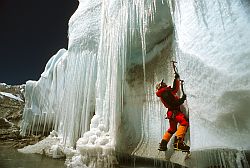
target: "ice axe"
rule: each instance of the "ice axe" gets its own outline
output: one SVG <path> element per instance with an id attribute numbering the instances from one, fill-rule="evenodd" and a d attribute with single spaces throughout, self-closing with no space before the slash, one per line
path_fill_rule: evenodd
<path id="1" fill-rule="evenodd" d="M 160 83 L 161 85 L 164 81 L 164 80 L 163 78 Z"/>
<path id="2" fill-rule="evenodd" d="M 164 82 L 164 79 L 162 79 L 160 83 L 160 85 L 161 87 Z"/>
<path id="3" fill-rule="evenodd" d="M 171 61 L 173 65 L 173 67 L 175 74 L 178 74 L 178 70 L 175 64 L 178 62 L 175 61 Z M 185 94 L 183 84 L 184 86 L 184 80 L 180 80 L 181 84 L 181 89 L 183 93 L 184 94 Z"/>
<path id="4" fill-rule="evenodd" d="M 183 84 L 184 86 L 184 80 L 180 80 L 181 84 L 181 89 L 183 94 L 185 94 Z"/>
<path id="5" fill-rule="evenodd" d="M 189 109 L 187 101 L 187 98 L 186 100 L 186 106 L 185 104 L 186 108 L 185 107 L 186 111 L 185 109 L 185 115 L 186 115 L 188 119 L 189 117 Z M 184 80 L 180 80 L 181 84 L 181 88 L 183 96 L 185 95 L 186 96 L 185 92 L 184 91 L 184 85 L 183 87 L 184 83 Z"/>
<path id="6" fill-rule="evenodd" d="M 175 64 L 178 62 L 174 61 L 171 61 L 172 63 L 175 74 L 178 74 L 178 70 Z"/>

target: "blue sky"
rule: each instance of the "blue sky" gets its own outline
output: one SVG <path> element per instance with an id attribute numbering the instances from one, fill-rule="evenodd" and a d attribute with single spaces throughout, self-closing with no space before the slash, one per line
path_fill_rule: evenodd
<path id="1" fill-rule="evenodd" d="M 0 56 L 1 60 L 0 71 L 0 82 L 13 85 L 16 84 L 22 84 L 29 80 L 38 80 L 48 60 L 52 56 L 61 48 L 67 48 L 68 37 L 67 39 L 68 21 L 69 19 L 76 9 L 78 4 L 78 0 L 44 0 L 40 1 L 28 0 L 0 0 Z"/>

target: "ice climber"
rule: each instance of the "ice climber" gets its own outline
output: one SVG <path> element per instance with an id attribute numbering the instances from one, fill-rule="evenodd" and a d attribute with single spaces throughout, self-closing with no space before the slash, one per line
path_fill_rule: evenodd
<path id="1" fill-rule="evenodd" d="M 179 74 L 175 72 L 175 78 L 173 82 L 173 86 L 174 87 L 168 86 L 162 81 L 156 85 L 156 94 L 167 109 L 168 109 L 166 117 L 169 121 L 169 128 L 165 133 L 159 146 L 159 151 L 166 151 L 167 149 L 167 145 L 173 134 L 176 132 L 173 147 L 174 145 L 174 150 L 180 150 L 184 152 L 189 152 L 190 147 L 189 146 L 185 144 L 184 140 L 189 124 L 185 116 L 181 111 L 180 109 L 180 105 L 182 105 L 186 99 L 186 94 L 185 96 L 184 92 L 182 97 L 177 96 L 177 92 L 179 91 L 180 85 L 180 79 Z M 177 128 L 177 124 L 179 123 L 178 130 Z"/>

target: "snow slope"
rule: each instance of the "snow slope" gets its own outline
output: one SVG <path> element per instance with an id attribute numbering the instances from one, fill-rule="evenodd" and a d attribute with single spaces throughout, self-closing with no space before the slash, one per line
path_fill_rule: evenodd
<path id="1" fill-rule="evenodd" d="M 1 96 L 2 96 L 2 95 L 10 98 L 18 101 L 22 101 L 23 103 L 23 100 L 21 98 L 14 95 L 10 93 L 4 92 L 0 92 Z"/>

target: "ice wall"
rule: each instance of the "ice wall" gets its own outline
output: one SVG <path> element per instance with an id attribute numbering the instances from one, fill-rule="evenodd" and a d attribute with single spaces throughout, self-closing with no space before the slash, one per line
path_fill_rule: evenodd
<path id="1" fill-rule="evenodd" d="M 186 82 L 187 93 L 190 95 L 188 100 L 190 111 L 191 130 L 192 134 L 191 138 L 193 150 L 207 147 L 211 148 L 216 147 L 237 148 L 250 149 L 250 143 L 248 142 L 250 129 L 249 120 L 249 111 L 250 67 L 250 50 L 249 46 L 250 42 L 250 20 L 249 13 L 250 7 L 248 1 L 181 1 L 176 5 L 174 14 L 176 35 L 176 39 L 178 39 L 177 57 L 181 73 Z"/>
<path id="2" fill-rule="evenodd" d="M 249 101 L 250 71 L 249 67 L 250 61 L 250 54 L 249 41 L 250 33 L 249 29 L 250 23 L 249 17 L 250 7 L 249 1 L 226 1 L 180 1 L 176 2 L 173 11 L 173 17 L 175 25 L 175 30 L 177 42 L 176 54 L 182 76 L 186 82 L 186 91 L 189 95 L 188 102 L 190 113 L 191 146 L 193 151 L 205 151 L 205 149 L 226 149 L 249 150 L 250 144 L 248 141 L 250 128 L 249 121 Z M 227 163 L 228 167 L 248 167 L 248 164 L 231 164 Z M 226 156 L 227 160 L 232 157 Z"/>
<path id="3" fill-rule="evenodd" d="M 170 161 L 189 166 L 202 167 L 220 165 L 231 167 L 240 166 L 248 166 L 243 150 L 249 150 L 249 91 L 249 60 L 250 50 L 248 46 L 250 41 L 249 20 L 249 5 L 248 1 L 225 0 L 221 1 L 217 0 L 182 0 L 178 1 L 134 0 L 125 1 L 113 0 L 79 1 L 79 7 L 69 21 L 69 48 L 60 50 L 47 64 L 38 82 L 28 81 L 26 85 L 26 103 L 22 128 L 23 134 L 46 132 L 50 129 L 56 130 L 62 138 L 62 143 L 76 147 L 77 154 L 66 164 L 71 167 L 77 163 L 91 167 L 106 166 L 115 163 L 114 155 L 118 153 L 156 159 L 161 159 L 165 157 L 164 152 L 157 152 L 158 144 L 167 128 L 168 124 L 164 117 L 166 111 L 155 95 L 155 83 L 163 78 L 170 86 L 173 78 L 173 72 L 170 61 L 174 59 L 178 61 L 178 67 L 181 76 L 185 81 L 185 89 L 188 99 L 183 109 L 190 111 L 190 135 L 192 155 L 192 160 L 186 161 L 170 152 Z M 171 151 L 171 142 L 169 146 Z"/>

